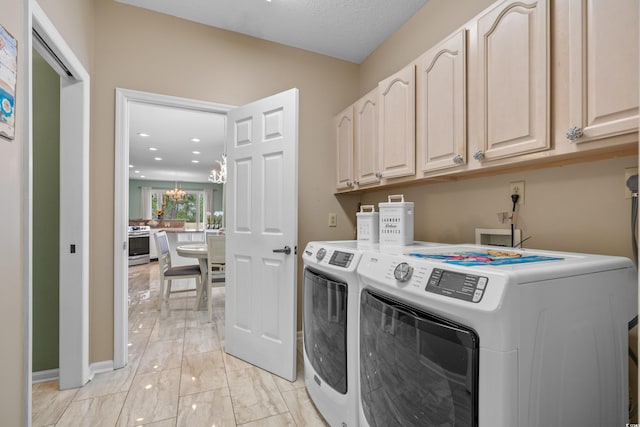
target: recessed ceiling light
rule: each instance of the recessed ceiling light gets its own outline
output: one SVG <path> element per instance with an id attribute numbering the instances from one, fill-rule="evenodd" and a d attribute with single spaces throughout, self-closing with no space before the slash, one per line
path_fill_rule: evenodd
<path id="1" fill-rule="evenodd" d="M 200 142 L 200 139 L 196 138 L 192 138 L 191 141 L 194 142 Z"/>
<path id="2" fill-rule="evenodd" d="M 154 160 L 159 161 L 163 160 L 162 159 L 161 157 L 155 157 Z"/>
<path id="3" fill-rule="evenodd" d="M 142 137 L 149 137 L 150 135 L 146 133 L 140 132 L 136 134 L 139 136 Z"/>
<path id="4" fill-rule="evenodd" d="M 134 173 L 138 174 L 141 172 L 139 170 L 135 170 Z"/>
<path id="5" fill-rule="evenodd" d="M 193 154 L 199 155 L 200 153 L 200 151 L 192 151 Z"/>
<path id="6" fill-rule="evenodd" d="M 149 150 L 152 151 L 156 151 L 159 149 L 155 147 L 149 147 Z"/>
<path id="7" fill-rule="evenodd" d="M 133 168 L 135 166 L 131 164 L 130 163 L 129 168 Z"/>
<path id="8" fill-rule="evenodd" d="M 142 175 L 139 177 L 144 178 L 145 178 L 145 175 Z"/>
<path id="9" fill-rule="evenodd" d="M 192 163 L 199 163 L 199 160 L 192 160 Z"/>

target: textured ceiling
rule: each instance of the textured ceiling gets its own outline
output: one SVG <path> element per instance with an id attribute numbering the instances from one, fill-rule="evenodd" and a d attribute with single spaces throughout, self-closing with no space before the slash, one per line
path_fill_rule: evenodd
<path id="1" fill-rule="evenodd" d="M 356 63 L 361 63 L 383 42 L 428 1 L 425 0 L 227 0 L 116 0 L 123 3 L 148 9 L 204 24 L 299 48 Z"/>

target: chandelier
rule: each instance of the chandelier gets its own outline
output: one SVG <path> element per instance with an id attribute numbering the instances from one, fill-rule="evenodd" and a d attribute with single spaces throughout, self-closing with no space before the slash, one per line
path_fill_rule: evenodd
<path id="1" fill-rule="evenodd" d="M 166 191 L 165 195 L 170 199 L 177 202 L 184 200 L 186 196 L 186 191 L 185 191 L 178 187 L 177 181 L 176 179 L 176 184 L 174 189 Z"/>
<path id="2" fill-rule="evenodd" d="M 227 180 L 227 167 L 226 154 L 222 153 L 222 160 L 216 160 L 217 167 L 214 166 L 208 179 L 210 182 L 220 184 L 225 184 Z"/>

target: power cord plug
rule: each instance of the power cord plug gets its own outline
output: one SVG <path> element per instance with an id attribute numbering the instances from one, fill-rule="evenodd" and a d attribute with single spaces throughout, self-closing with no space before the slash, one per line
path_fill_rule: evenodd
<path id="1" fill-rule="evenodd" d="M 513 206 L 512 211 L 515 212 L 517 203 L 519 199 L 520 196 L 517 194 L 512 194 L 511 197 L 512 203 L 513 201 Z"/>

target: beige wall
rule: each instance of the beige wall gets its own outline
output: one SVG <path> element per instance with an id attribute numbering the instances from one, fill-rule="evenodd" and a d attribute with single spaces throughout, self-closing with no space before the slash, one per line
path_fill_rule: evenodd
<path id="1" fill-rule="evenodd" d="M 336 237 L 351 236 L 352 229 L 345 212 L 355 210 L 355 200 L 344 209 L 332 194 L 335 174 L 334 147 L 331 120 L 334 114 L 358 96 L 358 65 L 217 29 L 212 28 L 108 0 L 96 0 L 95 53 L 92 100 L 91 189 L 91 311 L 91 361 L 111 360 L 113 355 L 113 231 L 109 224 L 113 224 L 114 138 L 114 92 L 118 87 L 235 105 L 240 105 L 294 87 L 300 88 L 299 165 L 299 246 L 310 240 L 325 238 L 329 235 Z M 327 224 L 327 212 L 339 212 L 338 228 L 329 230 Z"/>
<path id="2" fill-rule="evenodd" d="M 86 70 L 91 74 L 92 67 L 94 40 L 94 26 L 95 20 L 93 0 L 36 0 L 66 42 L 83 65 Z"/>
<path id="3" fill-rule="evenodd" d="M 25 129 L 27 125 L 25 91 L 26 57 L 27 53 L 24 26 L 25 3 L 12 0 L 0 0 L 1 23 L 18 41 L 18 76 L 16 100 L 16 136 L 13 142 L 0 137 L 0 192 L 3 196 L 0 218 L 4 228 L 0 250 L 0 322 L 3 326 L 0 330 L 0 357 L 2 361 L 0 372 L 0 425 L 13 426 L 22 425 L 25 403 L 25 373 L 27 368 L 24 354 L 24 325 L 23 312 L 25 292 L 23 270 L 25 264 L 23 238 L 24 215 L 23 206 L 23 149 L 26 143 Z"/>
<path id="4" fill-rule="evenodd" d="M 624 197 L 624 168 L 637 166 L 639 160 L 634 156 L 573 165 L 437 184 L 402 188 L 367 194 L 361 199 L 364 204 L 376 204 L 385 200 L 388 194 L 405 194 L 405 200 L 415 202 L 415 240 L 454 243 L 475 242 L 475 228 L 509 228 L 509 224 L 499 224 L 495 213 L 512 209 L 507 185 L 513 181 L 525 180 L 525 203 L 517 208 L 517 228 L 521 229 L 524 237 L 532 236 L 523 246 L 529 248 L 582 252 L 624 256 L 632 258 L 631 235 L 631 200 Z"/>
<path id="5" fill-rule="evenodd" d="M 397 31 L 369 56 L 361 65 L 359 79 L 360 96 L 376 87 L 378 82 L 399 70 L 410 63 L 427 50 L 446 37 L 487 7 L 496 1 L 494 0 L 430 0 Z"/>

